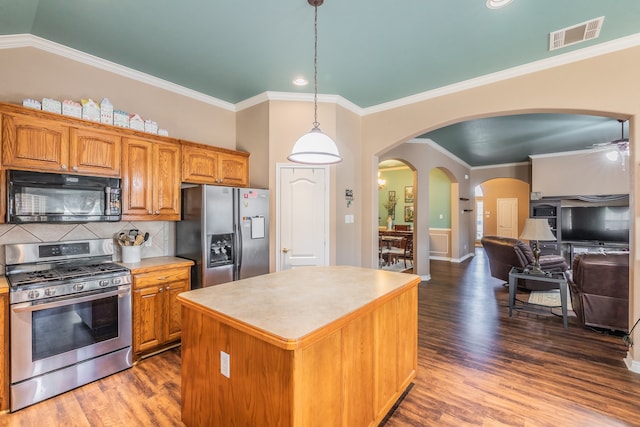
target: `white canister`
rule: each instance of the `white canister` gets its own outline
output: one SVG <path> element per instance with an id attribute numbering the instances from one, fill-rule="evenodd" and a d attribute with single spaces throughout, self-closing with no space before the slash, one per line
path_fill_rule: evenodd
<path id="1" fill-rule="evenodd" d="M 136 246 L 121 246 L 122 252 L 122 263 L 136 263 L 140 262 L 141 258 L 141 246 L 140 245 Z"/>

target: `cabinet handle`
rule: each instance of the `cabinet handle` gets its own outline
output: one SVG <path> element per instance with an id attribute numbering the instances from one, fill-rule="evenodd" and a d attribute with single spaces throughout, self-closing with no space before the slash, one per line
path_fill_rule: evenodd
<path id="1" fill-rule="evenodd" d="M 74 171 L 78 171 L 78 166 L 73 166 L 72 169 Z"/>
<path id="2" fill-rule="evenodd" d="M 62 171 L 63 170 L 67 170 L 67 165 L 63 164 L 61 166 Z"/>
<path id="3" fill-rule="evenodd" d="M 167 286 L 166 289 L 168 291 L 171 289 L 170 286 Z"/>
<path id="4" fill-rule="evenodd" d="M 156 214 L 160 214 L 160 210 L 156 210 L 155 214 L 158 215 Z"/>
<path id="5" fill-rule="evenodd" d="M 288 253 L 289 249 L 287 248 L 283 248 L 282 251 L 284 253 Z"/>
<path id="6" fill-rule="evenodd" d="M 160 293 L 163 292 L 164 289 L 163 288 L 159 288 L 158 292 Z"/>
<path id="7" fill-rule="evenodd" d="M 152 215 L 153 213 L 152 209 L 151 211 L 150 209 L 148 212 L 149 215 Z"/>
<path id="8" fill-rule="evenodd" d="M 158 280 L 165 280 L 169 278 L 169 276 L 165 276 L 163 277 L 158 277 L 157 281 Z"/>

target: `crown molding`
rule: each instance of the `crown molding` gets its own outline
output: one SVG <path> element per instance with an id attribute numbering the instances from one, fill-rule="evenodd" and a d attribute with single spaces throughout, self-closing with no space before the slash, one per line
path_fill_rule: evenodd
<path id="1" fill-rule="evenodd" d="M 287 92 L 267 91 L 247 99 L 236 104 L 236 111 L 240 111 L 268 101 L 310 102 L 314 102 L 314 95 L 309 93 L 297 93 Z M 332 103 L 342 107 L 362 117 L 364 110 L 360 107 L 339 95 L 318 94 L 317 99 L 319 103 Z"/>
<path id="2" fill-rule="evenodd" d="M 607 151 L 599 148 L 587 148 L 585 149 L 577 150 L 560 152 L 541 154 L 534 154 L 527 156 L 531 159 L 549 158 L 558 157 L 572 156 L 577 155 L 594 154 L 598 152 Z"/>
<path id="3" fill-rule="evenodd" d="M 530 63 L 445 86 L 367 108 L 363 108 L 338 95 L 318 95 L 318 102 L 334 103 L 360 116 L 364 116 L 471 89 L 517 77 L 622 50 L 640 45 L 640 33 L 632 35 Z M 227 110 L 236 112 L 269 100 L 280 101 L 296 101 L 309 102 L 313 101 L 313 94 L 278 92 L 268 91 L 234 104 L 216 98 L 103 59 L 30 34 L 0 35 L 0 49 L 32 47 L 110 72 Z"/>
<path id="4" fill-rule="evenodd" d="M 63 45 L 29 34 L 21 34 L 19 35 L 6 35 L 0 36 L 0 49 L 5 49 L 31 47 L 66 58 L 143 83 L 214 106 L 227 110 L 235 112 L 236 108 L 235 105 L 167 81 L 135 70 Z"/>
<path id="5" fill-rule="evenodd" d="M 382 112 L 388 110 L 463 91 L 545 70 L 622 50 L 640 45 L 640 33 L 628 36 L 552 57 L 478 77 L 406 97 L 364 109 L 363 115 L 367 115 Z"/>
<path id="6" fill-rule="evenodd" d="M 528 162 L 516 162 L 512 163 L 496 164 L 492 165 L 476 166 L 471 168 L 472 171 L 476 170 L 491 169 L 507 167 L 529 166 L 531 164 Z"/>
<path id="7" fill-rule="evenodd" d="M 405 142 L 407 143 L 416 144 L 421 144 L 426 145 L 443 154 L 464 167 L 471 170 L 473 168 L 469 164 L 441 146 L 431 139 L 429 138 L 413 138 Z"/>

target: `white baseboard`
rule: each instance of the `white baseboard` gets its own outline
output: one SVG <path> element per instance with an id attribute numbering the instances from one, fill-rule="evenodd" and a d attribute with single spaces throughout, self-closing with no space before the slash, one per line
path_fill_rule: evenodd
<path id="1" fill-rule="evenodd" d="M 460 263 L 471 257 L 475 256 L 475 254 L 473 253 L 469 253 L 459 258 L 443 257 L 430 255 L 429 259 L 434 260 L 442 261 L 446 261 L 456 263 Z"/>
<path id="2" fill-rule="evenodd" d="M 459 258 L 454 260 L 453 262 L 461 263 L 462 262 L 470 258 L 475 256 L 475 253 L 469 253 Z"/>
<path id="3" fill-rule="evenodd" d="M 627 355 L 624 360 L 625 364 L 630 371 L 640 374 L 640 361 L 637 361 L 633 360 L 629 352 L 628 351 Z"/>

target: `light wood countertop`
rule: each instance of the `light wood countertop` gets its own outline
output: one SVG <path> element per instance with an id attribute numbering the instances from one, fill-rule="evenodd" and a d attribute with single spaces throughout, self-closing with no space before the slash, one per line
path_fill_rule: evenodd
<path id="1" fill-rule="evenodd" d="M 298 348 L 305 343 L 340 327 L 354 315 L 367 308 L 371 310 L 420 282 L 419 276 L 350 266 L 333 266 L 329 267 L 306 267 L 274 273 L 182 293 L 177 298 L 184 305 L 203 312 L 259 338 L 285 348 Z"/>
<path id="2" fill-rule="evenodd" d="M 155 271 L 166 268 L 185 267 L 190 267 L 194 261 L 178 257 L 168 256 L 162 256 L 160 257 L 143 258 L 140 262 L 134 263 L 129 263 L 119 262 L 117 263 L 131 270 L 133 274 L 145 273 L 148 272 Z"/>

